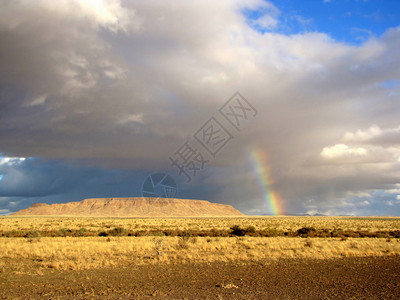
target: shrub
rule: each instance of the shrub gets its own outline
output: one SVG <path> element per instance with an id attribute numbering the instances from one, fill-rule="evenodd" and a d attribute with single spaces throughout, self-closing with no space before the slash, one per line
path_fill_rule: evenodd
<path id="1" fill-rule="evenodd" d="M 256 232 L 256 228 L 253 226 L 249 226 L 245 229 L 246 233 L 252 234 L 255 234 Z"/>
<path id="2" fill-rule="evenodd" d="M 190 231 L 184 231 L 178 234 L 178 236 L 183 240 L 187 241 L 193 236 L 195 235 Z"/>
<path id="3" fill-rule="evenodd" d="M 146 236 L 146 234 L 147 236 L 146 231 L 142 230 L 140 231 L 136 231 L 131 234 L 131 236 L 139 237 L 142 236 Z"/>
<path id="4" fill-rule="evenodd" d="M 127 236 L 128 234 L 128 230 L 124 229 L 126 228 L 121 227 L 117 227 L 107 232 L 109 236 Z"/>
<path id="5" fill-rule="evenodd" d="M 28 242 L 31 243 L 40 241 L 41 234 L 39 233 L 41 232 L 35 231 L 30 231 L 26 233 L 25 236 L 26 237 Z"/>
<path id="6" fill-rule="evenodd" d="M 389 236 L 389 234 L 385 232 L 378 231 L 377 233 L 376 231 L 375 237 L 380 238 L 388 238 Z"/>
<path id="7" fill-rule="evenodd" d="M 360 237 L 360 236 L 359 232 L 355 231 L 347 231 L 345 235 L 348 237 L 356 238 Z"/>
<path id="8" fill-rule="evenodd" d="M 331 233 L 329 229 L 323 229 L 319 230 L 317 234 L 319 238 L 320 237 L 326 238 L 331 236 Z"/>
<path id="9" fill-rule="evenodd" d="M 176 230 L 168 229 L 166 230 L 164 230 L 163 233 L 165 236 L 172 236 L 172 237 L 177 235 L 177 234 Z"/>
<path id="10" fill-rule="evenodd" d="M 234 226 L 230 228 L 231 232 L 230 230 L 229 234 L 237 236 L 243 236 L 248 235 L 253 236 L 257 236 L 261 233 L 257 233 L 256 228 L 253 226 L 248 226 L 248 227 L 244 229 L 242 228 L 238 225 L 234 225 Z M 220 236 L 224 236 L 223 232 L 222 234 L 221 232 Z"/>
<path id="11" fill-rule="evenodd" d="M 239 225 L 235 225 L 229 229 L 231 229 L 230 235 L 231 234 L 237 236 L 245 236 L 246 232 L 244 228 L 243 230 Z"/>
<path id="12" fill-rule="evenodd" d="M 132 234 L 126 229 L 121 227 L 117 227 L 111 230 L 106 231 L 102 231 L 97 235 L 100 236 L 104 237 L 111 236 L 132 236 Z"/>
<path id="13" fill-rule="evenodd" d="M 395 238 L 400 238 L 400 230 L 396 230 L 395 231 L 391 231 L 390 230 L 389 235 Z"/>
<path id="14" fill-rule="evenodd" d="M 161 237 L 166 236 L 165 232 L 163 231 L 158 230 L 154 230 L 154 231 L 147 232 L 149 233 L 146 235 L 153 236 L 157 236 Z"/>
<path id="15" fill-rule="evenodd" d="M 41 236 L 40 232 L 36 231 L 30 231 L 26 233 L 24 237 L 29 238 L 36 238 L 41 237 Z"/>
<path id="16" fill-rule="evenodd" d="M 283 234 L 282 233 L 282 232 L 278 230 L 275 228 L 266 228 L 259 232 L 259 235 L 265 237 L 275 237 Z"/>
<path id="17" fill-rule="evenodd" d="M 84 236 L 87 230 L 85 229 L 87 228 L 81 228 L 74 234 L 77 236 Z"/>
<path id="18" fill-rule="evenodd" d="M 4 235 L 7 237 L 21 237 L 23 236 L 23 232 L 15 230 L 12 230 L 8 232 Z"/>
<path id="19" fill-rule="evenodd" d="M 297 230 L 297 235 L 303 237 L 313 236 L 315 235 L 315 231 L 317 231 L 312 227 L 304 227 Z"/>
<path id="20" fill-rule="evenodd" d="M 61 228 L 63 229 L 59 229 L 56 233 L 56 235 L 61 237 L 72 236 L 72 231 L 71 229 Z"/>

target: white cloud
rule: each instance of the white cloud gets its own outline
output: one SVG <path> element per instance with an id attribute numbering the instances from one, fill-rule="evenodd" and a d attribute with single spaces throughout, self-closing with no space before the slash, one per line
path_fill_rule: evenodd
<path id="1" fill-rule="evenodd" d="M 268 15 L 265 15 L 251 22 L 253 26 L 256 26 L 261 28 L 267 30 L 275 28 L 278 24 L 278 19 L 272 16 Z"/>
<path id="2" fill-rule="evenodd" d="M 336 145 L 328 147 L 324 147 L 322 151 L 321 152 L 321 156 L 325 158 L 334 158 L 346 156 L 364 156 L 368 153 L 366 149 L 361 147 L 357 148 L 352 148 L 344 144 L 336 144 Z"/>
<path id="3" fill-rule="evenodd" d="M 353 142 L 355 141 L 359 142 L 366 141 L 374 137 L 379 136 L 383 133 L 379 126 L 375 125 L 372 125 L 369 129 L 364 131 L 358 129 L 356 133 L 348 132 L 346 133 L 343 138 L 344 141 L 349 141 Z"/>
<path id="4" fill-rule="evenodd" d="M 120 1 L 116 0 L 87 0 L 83 1 L 77 0 L 60 0 L 56 2 L 47 0 L 38 0 L 34 2 L 26 0 L 22 0 L 17 3 L 12 3 L 2 2 L 1 19 L 3 24 L 12 29 L 18 28 L 26 25 L 28 21 L 24 13 L 29 11 L 34 14 L 42 14 L 47 13 L 53 17 L 65 16 L 69 19 L 74 21 L 81 20 L 86 20 L 93 28 L 98 29 L 104 28 L 114 32 L 119 30 L 124 31 L 131 29 L 139 30 L 141 22 L 135 18 L 134 12 L 124 9 L 121 5 Z M 12 14 L 6 13 L 12 11 Z"/>
<path id="5" fill-rule="evenodd" d="M 24 157 L 0 157 L 0 167 L 5 165 L 6 166 L 10 166 L 18 164 L 26 160 L 26 158 Z"/>
<path id="6" fill-rule="evenodd" d="M 322 158 L 333 161 L 340 164 L 348 162 L 361 164 L 380 163 L 392 164 L 394 167 L 400 160 L 400 127 L 381 129 L 378 125 L 374 125 L 365 130 L 358 130 L 355 132 L 347 132 L 340 141 L 346 142 L 346 144 L 342 143 L 332 146 L 324 147 L 320 154 Z"/>
<path id="7" fill-rule="evenodd" d="M 352 142 L 367 143 L 374 144 L 372 143 L 385 144 L 390 144 L 394 146 L 400 144 L 400 125 L 396 127 L 388 128 L 381 129 L 378 125 L 372 125 L 369 129 L 365 130 L 358 130 L 354 133 L 352 132 L 348 132 L 343 136 L 342 140 L 346 142 Z"/>

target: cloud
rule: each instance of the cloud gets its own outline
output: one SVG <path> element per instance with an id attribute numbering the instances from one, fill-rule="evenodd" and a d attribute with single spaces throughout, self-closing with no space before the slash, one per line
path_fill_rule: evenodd
<path id="1" fill-rule="evenodd" d="M 382 130 L 376 125 L 372 125 L 369 129 L 364 131 L 358 129 L 356 133 L 348 132 L 344 135 L 343 140 L 348 141 L 359 141 L 357 142 L 367 141 L 372 138 L 378 136 L 382 134 Z"/>
<path id="2" fill-rule="evenodd" d="M 251 22 L 252 25 L 261 29 L 264 30 L 272 29 L 276 27 L 278 23 L 278 20 L 275 18 L 269 15 L 265 15 Z"/>
<path id="3" fill-rule="evenodd" d="M 37 202 L 52 203 L 58 203 L 80 201 L 86 198 L 107 197 L 114 197 L 141 196 L 141 185 L 148 173 L 141 170 L 126 170 L 106 169 L 87 166 L 83 164 L 72 163 L 69 161 L 37 159 L 27 159 L 14 164 L 0 165 L 0 171 L 5 175 L 0 182 L 0 207 L 6 211 L 4 213 L 16 211 Z"/>
<path id="4" fill-rule="evenodd" d="M 336 144 L 336 145 L 329 147 L 324 147 L 322 151 L 321 152 L 321 156 L 328 159 L 333 158 L 347 156 L 364 156 L 367 154 L 367 150 L 364 148 L 349 148 L 347 145 L 343 144 Z"/>
<path id="5" fill-rule="evenodd" d="M 352 142 L 367 143 L 379 145 L 389 145 L 393 146 L 400 145 L 400 126 L 392 128 L 381 129 L 378 125 L 372 125 L 370 128 L 364 131 L 362 130 L 358 130 L 354 133 L 348 132 L 344 135 L 343 140 L 346 141 Z"/>
<path id="6" fill-rule="evenodd" d="M 83 1 L 75 0 L 71 1 L 61 0 L 57 4 L 44 0 L 39 0 L 34 3 L 24 0 L 17 3 L 6 2 L 2 4 L 3 11 L 2 16 L 2 23 L 9 28 L 13 29 L 20 28 L 28 24 L 27 13 L 32 14 L 28 17 L 41 16 L 52 16 L 61 21 L 60 16 L 65 15 L 68 22 L 75 22 L 83 20 L 94 29 L 105 28 L 113 32 L 120 31 L 126 31 L 130 29 L 140 27 L 140 22 L 133 18 L 135 12 L 125 10 L 118 1 L 106 1 L 102 0 L 98 1 Z"/>
<path id="7" fill-rule="evenodd" d="M 26 158 L 24 157 L 0 157 L 0 167 L 7 167 L 11 166 L 18 165 L 26 160 Z"/>
<path id="8" fill-rule="evenodd" d="M 118 118 L 117 123 L 117 124 L 124 125 L 132 123 L 144 123 L 143 118 L 143 114 L 131 114 L 122 119 Z"/>
<path id="9" fill-rule="evenodd" d="M 22 105 L 24 106 L 29 106 L 27 107 L 32 106 L 41 105 L 45 104 L 46 98 L 47 100 L 47 95 L 42 95 L 37 97 L 32 101 L 24 104 Z"/>
<path id="10" fill-rule="evenodd" d="M 326 33 L 314 31 L 302 34 L 285 35 L 270 30 L 279 25 L 279 12 L 271 3 L 264 1 L 204 1 L 200 4 L 188 1 L 61 1 L 56 4 L 50 1 L 11 1 L 0 3 L 0 126 L 1 152 L 10 157 L 37 157 L 45 171 L 48 159 L 54 164 L 49 176 L 35 168 L 34 160 L 26 162 L 26 168 L 10 167 L 0 182 L 4 197 L 38 195 L 47 195 L 72 189 L 80 182 L 71 180 L 47 190 L 51 176 L 64 178 L 65 160 L 97 169 L 152 171 L 165 168 L 178 174 L 170 165 L 168 158 L 208 120 L 238 90 L 258 109 L 258 116 L 239 133 L 230 128 L 235 137 L 208 166 L 208 179 L 201 178 L 189 194 L 203 196 L 200 183 L 213 182 L 207 186 L 214 192 L 214 201 L 231 201 L 249 211 L 261 209 L 251 170 L 247 168 L 250 150 L 257 147 L 269 153 L 271 174 L 289 212 L 308 211 L 309 199 L 319 212 L 342 213 L 342 203 L 352 203 L 356 214 L 358 206 L 365 214 L 378 208 L 373 200 L 369 206 L 362 206 L 363 200 L 354 200 L 349 193 L 370 193 L 394 189 L 399 180 L 399 103 L 393 95 L 400 90 L 398 84 L 390 87 L 391 97 L 381 83 L 400 77 L 400 32 L 398 28 L 388 29 L 381 37 L 371 37 L 359 46 L 338 43 Z M 70 174 L 80 179 L 86 171 L 79 170 Z M 377 197 L 382 203 L 395 194 Z M 245 11 L 260 12 L 249 19 Z M 11 176 L 18 184 L 12 185 Z"/>

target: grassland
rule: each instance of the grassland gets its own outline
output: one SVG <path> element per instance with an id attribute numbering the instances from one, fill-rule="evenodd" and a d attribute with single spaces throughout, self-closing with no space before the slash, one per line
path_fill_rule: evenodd
<path id="1" fill-rule="evenodd" d="M 279 216 L 275 217 L 245 217 L 181 218 L 112 218 L 90 217 L 0 217 L 0 234 L 4 235 L 8 232 L 22 232 L 33 231 L 46 232 L 64 230 L 77 231 L 84 228 L 86 232 L 91 232 L 95 233 L 119 227 L 129 231 L 142 232 L 174 230 L 193 231 L 227 230 L 236 225 L 246 228 L 252 226 L 258 231 L 267 230 L 279 232 L 292 232 L 305 227 L 313 228 L 317 230 L 326 230 L 358 231 L 363 232 L 396 231 L 400 231 L 400 218 L 392 217 L 296 217 Z"/>
<path id="2" fill-rule="evenodd" d="M 134 265 L 149 263 L 170 263 L 230 261 L 237 262 L 245 262 L 249 260 L 260 261 L 284 258 L 317 258 L 322 259 L 344 257 L 377 256 L 400 255 L 400 243 L 396 240 L 390 240 L 378 238 L 370 239 L 349 239 L 345 240 L 334 238 L 307 239 L 278 237 L 268 238 L 260 237 L 210 238 L 199 238 L 165 237 L 161 238 L 147 237 L 114 237 L 110 238 L 94 237 L 80 237 L 50 238 L 46 237 L 35 240 L 21 240 L 21 238 L 0 238 L 0 247 L 2 251 L 2 257 L 0 268 L 11 261 L 15 263 L 15 272 L 22 271 L 27 263 L 33 263 L 37 268 L 72 269 L 85 269 L 129 264 Z"/>
<path id="3" fill-rule="evenodd" d="M 382 256 L 400 256 L 400 218 L 316 217 L 258 217 L 226 218 L 99 218 L 73 217 L 2 217 L 0 221 L 0 247 L 1 251 L 0 272 L 11 264 L 15 273 L 26 271 L 26 265 L 32 271 L 41 273 L 40 269 L 87 269 L 121 265 L 135 265 L 159 263 L 171 264 L 193 262 L 236 262 L 276 260 L 282 258 L 314 258 L 321 259 L 345 257 Z"/>

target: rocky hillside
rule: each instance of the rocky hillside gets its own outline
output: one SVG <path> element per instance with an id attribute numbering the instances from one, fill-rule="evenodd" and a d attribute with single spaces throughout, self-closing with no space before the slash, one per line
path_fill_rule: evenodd
<path id="1" fill-rule="evenodd" d="M 70 216 L 91 216 L 146 217 L 164 217 L 203 216 L 240 216 L 244 214 L 228 205 L 212 203 L 204 200 L 196 200 L 161 198 L 94 198 L 85 200 L 78 202 L 71 202 L 63 204 L 52 204 L 36 203 L 27 208 L 14 213 L 13 215 L 46 215 L 53 216 L 57 215 Z"/>

